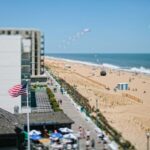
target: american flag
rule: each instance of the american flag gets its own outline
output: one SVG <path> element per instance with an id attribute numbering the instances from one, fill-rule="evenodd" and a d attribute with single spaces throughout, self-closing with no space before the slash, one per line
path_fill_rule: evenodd
<path id="1" fill-rule="evenodd" d="M 14 86 L 10 89 L 9 90 L 8 92 L 10 96 L 15 97 L 19 97 L 17 96 L 26 94 L 26 89 L 27 83 L 26 83 L 23 85 L 19 84 Z"/>

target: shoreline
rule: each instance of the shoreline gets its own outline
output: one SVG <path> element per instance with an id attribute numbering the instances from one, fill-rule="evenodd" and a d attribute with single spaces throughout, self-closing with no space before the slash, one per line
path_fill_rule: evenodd
<path id="1" fill-rule="evenodd" d="M 106 69 L 110 69 L 118 71 L 123 71 L 131 73 L 143 74 L 147 76 L 150 76 L 150 69 L 142 67 L 142 66 L 138 68 L 136 67 L 124 67 L 118 66 L 111 64 L 107 63 L 99 64 L 92 62 L 83 61 L 79 60 L 62 58 L 49 56 L 46 55 L 45 58 L 48 59 L 63 61 L 65 61 L 69 63 L 76 63 L 80 64 L 87 65 L 95 67 L 98 67 Z M 146 71 L 141 71 L 144 69 Z"/>
<path id="2" fill-rule="evenodd" d="M 96 108 L 95 99 L 100 99 L 98 106 L 102 113 L 106 118 L 112 127 L 122 134 L 124 138 L 128 140 L 140 150 L 145 149 L 146 141 L 145 130 L 150 127 L 150 103 L 149 99 L 150 95 L 150 77 L 146 75 L 142 74 L 136 74 L 129 72 L 114 70 L 109 71 L 109 68 L 107 71 L 107 75 L 103 78 L 99 73 L 102 68 L 94 67 L 94 71 L 92 66 L 79 63 L 72 62 L 68 62 L 63 60 L 57 59 L 46 59 L 45 62 L 46 66 L 51 68 L 53 74 L 65 80 L 72 85 L 77 85 L 77 91 L 81 93 L 84 96 L 89 99 L 89 103 L 91 106 Z M 117 83 L 122 82 L 120 81 L 129 83 L 130 90 L 122 91 L 118 91 L 116 92 L 113 90 Z M 124 93 L 130 94 L 139 98 L 142 100 L 142 103 L 134 101 L 127 97 L 122 96 L 123 92 Z M 102 86 L 99 84 L 105 84 L 109 89 L 109 90 Z"/>

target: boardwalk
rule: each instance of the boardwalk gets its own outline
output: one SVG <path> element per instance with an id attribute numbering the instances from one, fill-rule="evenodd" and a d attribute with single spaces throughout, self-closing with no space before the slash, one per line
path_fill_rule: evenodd
<path id="1" fill-rule="evenodd" d="M 95 144 L 96 146 L 95 150 L 103 150 L 105 146 L 104 146 L 103 142 L 98 142 L 97 135 L 95 131 L 95 127 L 96 127 L 91 121 L 87 120 L 83 114 L 76 108 L 74 103 L 71 100 L 66 94 L 62 95 L 59 89 L 59 87 L 57 87 L 58 90 L 57 91 L 55 94 L 55 95 L 57 99 L 58 100 L 62 99 L 62 103 L 61 108 L 63 109 L 64 113 L 65 113 L 75 122 L 73 126 L 72 125 L 72 129 L 75 131 L 78 131 L 80 125 L 81 126 L 86 130 L 84 131 L 90 130 L 90 135 L 91 139 L 94 139 L 95 140 Z M 86 141 L 85 139 L 81 139 L 80 142 L 80 150 L 84 150 L 86 149 L 85 145 Z M 57 83 L 50 77 L 53 81 L 53 86 L 49 86 L 53 91 L 54 87 L 56 87 Z"/>
<path id="2" fill-rule="evenodd" d="M 39 90 L 38 90 L 35 92 L 36 102 L 37 107 L 33 108 L 32 107 L 32 112 L 49 112 L 53 111 L 49 102 L 49 100 L 48 96 L 46 92 L 46 89 L 41 90 L 40 88 Z"/>

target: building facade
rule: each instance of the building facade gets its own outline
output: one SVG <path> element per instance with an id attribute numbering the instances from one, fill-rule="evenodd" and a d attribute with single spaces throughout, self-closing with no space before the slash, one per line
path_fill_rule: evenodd
<path id="1" fill-rule="evenodd" d="M 22 79 L 32 76 L 39 76 L 43 74 L 44 72 L 44 36 L 39 30 L 31 29 L 0 29 L 0 36 L 3 35 L 11 36 L 13 35 L 17 35 L 21 36 L 22 40 L 22 48 L 21 59 L 22 57 L 21 71 L 22 75 L 21 76 Z"/>
<path id="2" fill-rule="evenodd" d="M 44 74 L 44 36 L 39 30 L 31 29 L 12 29 L 6 28 L 2 29 L 1 27 L 0 32 L 0 50 L 1 56 L 2 58 L 6 58 L 7 61 L 0 61 L 0 66 L 2 66 L 6 64 L 9 66 L 15 62 L 14 67 L 9 70 L 14 69 L 12 70 L 18 69 L 17 71 L 13 71 L 14 74 L 7 73 L 7 78 L 6 80 L 0 79 L 2 81 L 9 85 L 10 79 L 11 79 L 18 84 L 18 82 L 23 84 L 27 78 L 28 80 L 32 82 L 42 82 L 46 81 L 46 77 Z M 26 106 L 26 96 L 21 96 L 21 106 Z M 5 101 L 9 99 L 6 95 Z M 10 112 L 14 113 L 11 108 Z M 20 111 L 20 106 L 19 108 L 19 113 Z M 6 44 L 4 46 L 3 42 L 4 43 Z M 6 94 L 6 90 L 4 93 Z M 14 50 L 13 48 L 14 45 Z M 7 56 L 8 53 L 8 58 Z M 20 65 L 19 67 L 17 66 Z M 1 93 L 0 96 L 1 98 Z M 4 103 L 5 106 L 5 102 Z M 8 87 L 5 90 L 7 89 Z"/>
<path id="3" fill-rule="evenodd" d="M 0 75 L 0 107 L 13 113 L 16 107 L 18 110 L 18 112 L 21 112 L 21 97 L 12 98 L 8 93 L 8 90 L 15 85 L 21 83 L 21 50 L 20 52 L 21 46 L 21 37 L 19 36 L 0 36 Z"/>

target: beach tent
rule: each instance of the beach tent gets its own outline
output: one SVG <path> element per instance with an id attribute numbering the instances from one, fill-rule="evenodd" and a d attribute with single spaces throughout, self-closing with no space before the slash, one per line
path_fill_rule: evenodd
<path id="1" fill-rule="evenodd" d="M 118 90 L 128 90 L 128 83 L 118 83 L 117 86 Z"/>

